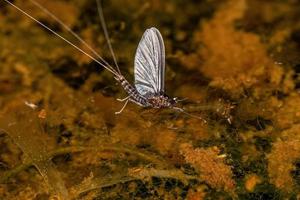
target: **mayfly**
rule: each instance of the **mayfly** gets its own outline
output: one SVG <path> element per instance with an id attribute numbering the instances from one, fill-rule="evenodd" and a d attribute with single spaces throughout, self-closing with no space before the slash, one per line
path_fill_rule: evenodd
<path id="1" fill-rule="evenodd" d="M 67 30 L 88 48 L 95 55 L 93 56 L 86 52 L 73 43 L 56 32 L 35 18 L 19 7 L 7 0 L 3 0 L 34 21 L 72 46 L 93 60 L 98 64 L 103 67 L 114 75 L 115 80 L 119 82 L 128 95 L 125 99 L 117 99 L 118 101 L 126 101 L 120 111 L 116 112 L 117 115 L 122 112 L 128 103 L 129 101 L 133 102 L 142 107 L 163 108 L 170 108 L 201 119 L 200 117 L 189 114 L 184 109 L 174 106 L 178 102 L 177 98 L 171 98 L 165 94 L 164 82 L 165 72 L 165 49 L 163 39 L 158 29 L 153 27 L 145 31 L 140 41 L 136 51 L 134 63 L 134 76 L 135 78 L 134 85 L 130 84 L 122 74 L 117 63 L 109 38 L 101 6 L 99 0 L 96 0 L 101 23 L 107 43 L 115 64 L 116 69 L 110 65 L 93 49 L 78 35 L 52 13 L 40 4 L 34 0 L 30 0 L 31 2 L 42 10 Z M 97 56 L 100 60 L 96 59 Z"/>

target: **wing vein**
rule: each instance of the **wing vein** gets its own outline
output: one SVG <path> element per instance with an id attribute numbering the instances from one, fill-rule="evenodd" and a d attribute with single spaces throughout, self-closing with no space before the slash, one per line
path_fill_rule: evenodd
<path id="1" fill-rule="evenodd" d="M 164 92 L 164 86 L 165 64 L 165 51 L 162 37 L 159 31 L 155 28 L 151 28 L 146 30 L 141 39 L 138 46 L 135 57 L 134 69 L 135 77 L 135 85 L 138 91 L 141 95 L 150 94 L 148 93 L 157 94 Z"/>

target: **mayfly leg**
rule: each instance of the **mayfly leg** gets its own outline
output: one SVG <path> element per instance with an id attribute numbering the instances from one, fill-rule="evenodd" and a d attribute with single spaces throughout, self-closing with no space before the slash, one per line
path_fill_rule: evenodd
<path id="1" fill-rule="evenodd" d="M 123 99 L 119 99 L 119 98 L 116 100 L 122 102 L 129 99 L 131 96 L 130 94 L 128 97 L 127 95 L 127 97 Z"/>
<path id="2" fill-rule="evenodd" d="M 129 101 L 129 98 L 126 101 L 120 111 L 117 112 L 115 112 L 116 115 L 122 113 L 123 110 L 125 109 L 126 106 L 126 107 Z M 130 97 L 130 96 L 129 96 Z"/>

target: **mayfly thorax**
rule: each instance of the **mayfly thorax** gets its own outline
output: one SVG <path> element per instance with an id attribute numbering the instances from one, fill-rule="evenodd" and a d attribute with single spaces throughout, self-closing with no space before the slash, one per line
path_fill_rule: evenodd
<path id="1" fill-rule="evenodd" d="M 122 74 L 119 69 L 109 38 L 103 14 L 102 8 L 100 4 L 100 0 L 96 0 L 101 23 L 107 43 L 115 64 L 115 68 L 110 65 L 90 46 L 78 35 L 52 13 L 34 0 L 29 0 L 35 5 L 57 22 L 74 36 L 94 54 L 92 55 L 88 53 L 41 22 L 16 5 L 7 0 L 3 0 L 34 21 L 84 54 L 113 74 L 115 79 L 124 89 L 128 95 L 126 98 L 117 100 L 121 101 L 125 101 L 124 105 L 120 111 L 116 112 L 116 114 L 121 113 L 129 101 L 133 102 L 143 107 L 160 108 L 170 108 L 200 119 L 202 118 L 190 114 L 181 108 L 174 106 L 177 102 L 177 98 L 171 98 L 166 95 L 164 87 L 165 67 L 165 49 L 163 39 L 158 29 L 153 27 L 145 31 L 140 41 L 136 51 L 134 63 L 134 79 L 135 77 L 134 85 L 130 84 Z"/>

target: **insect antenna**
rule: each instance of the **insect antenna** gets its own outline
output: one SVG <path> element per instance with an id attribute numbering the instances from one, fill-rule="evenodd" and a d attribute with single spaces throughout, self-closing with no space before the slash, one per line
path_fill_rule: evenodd
<path id="1" fill-rule="evenodd" d="M 117 71 L 108 64 L 106 64 L 107 62 L 100 56 L 96 56 L 103 62 L 101 62 L 95 58 L 95 57 L 83 50 L 72 42 L 53 30 L 49 27 L 19 7 L 7 0 L 3 0 L 19 11 L 25 15 L 29 18 L 37 23 L 55 35 L 73 47 L 91 59 L 101 66 L 103 67 L 116 76 L 118 76 L 119 75 Z M 65 28 L 68 26 L 58 19 L 49 11 L 45 8 L 44 9 L 39 3 L 39 8 L 43 8 L 42 11 L 46 11 L 46 13 Z M 85 41 L 79 37 L 75 32 L 71 31 L 70 32 L 70 28 L 67 28 L 68 31 L 78 39 L 79 38 L 80 38 L 79 41 Z M 92 49 L 86 42 L 83 42 L 84 45 Z M 30 1 L 35 3 L 36 7 L 38 4 L 38 3 L 33 0 L 30 0 Z M 91 52 L 95 52 L 94 50 Z M 48 14 L 50 13 L 51 15 Z M 52 17 L 54 16 L 55 18 Z"/>
<path id="2" fill-rule="evenodd" d="M 106 25 L 103 13 L 103 11 L 101 3 L 103 1 L 99 0 L 96 0 L 98 12 L 101 24 L 105 37 L 107 44 L 109 48 L 109 50 L 113 58 L 113 60 L 119 74 L 121 74 L 117 61 L 117 60 L 112 47 Z"/>

